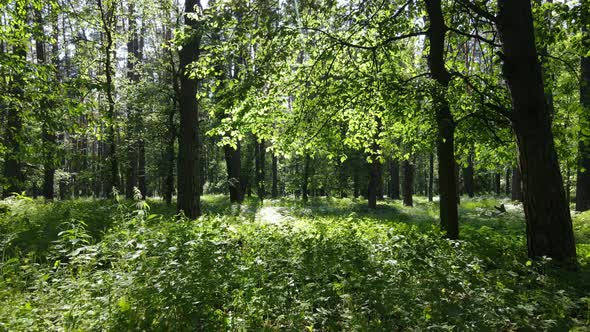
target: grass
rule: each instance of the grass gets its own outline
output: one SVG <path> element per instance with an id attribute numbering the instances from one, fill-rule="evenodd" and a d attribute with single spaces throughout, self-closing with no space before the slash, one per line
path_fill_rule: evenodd
<path id="1" fill-rule="evenodd" d="M 260 202 L 250 198 L 241 206 L 231 206 L 224 196 L 206 196 L 203 200 L 205 215 L 194 222 L 176 217 L 174 209 L 157 200 L 143 203 L 82 199 L 48 204 L 25 198 L 0 202 L 0 306 L 0 331 L 226 331 L 274 330 L 313 331 L 368 330 L 372 331 L 431 330 L 489 331 L 508 330 L 588 330 L 590 323 L 589 292 L 590 214 L 576 214 L 574 220 L 580 265 L 578 272 L 555 270 L 548 261 L 527 260 L 522 211 L 511 206 L 506 214 L 493 215 L 496 198 L 463 200 L 461 206 L 461 241 L 450 241 L 443 238 L 437 227 L 437 205 L 417 196 L 414 208 L 404 207 L 398 202 L 380 202 L 376 210 L 368 210 L 364 201 L 349 199 L 312 199 L 307 205 L 290 198 Z"/>

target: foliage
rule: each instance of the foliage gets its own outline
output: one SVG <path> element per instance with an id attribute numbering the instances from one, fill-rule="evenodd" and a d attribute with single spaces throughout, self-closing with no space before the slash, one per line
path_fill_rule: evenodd
<path id="1" fill-rule="evenodd" d="M 248 202 L 240 212 L 220 197 L 211 196 L 206 198 L 206 209 L 212 213 L 193 221 L 175 217 L 157 203 L 127 202 L 104 206 L 103 201 L 83 200 L 45 205 L 26 199 L 3 201 L 7 211 L 1 216 L 3 256 L 0 267 L 0 329 L 9 330 L 200 330 L 418 330 L 429 328 L 439 330 L 537 330 L 560 329 L 587 324 L 582 292 L 553 273 L 548 261 L 530 262 L 523 249 L 522 216 L 518 211 L 497 217 L 481 216 L 477 209 L 489 209 L 496 201 L 469 201 L 462 212 L 466 219 L 466 239 L 459 241 L 444 240 L 434 225 L 433 204 L 418 200 L 418 208 L 411 210 L 394 203 L 381 204 L 375 212 L 351 200 L 316 200 L 306 207 L 291 199 L 273 201 L 263 206 Z M 9 250 L 28 246 L 16 244 L 36 241 L 22 234 L 41 225 L 53 230 L 39 236 L 55 236 L 46 251 Z M 580 217 L 576 231 L 584 247 L 589 236 L 586 219 Z M 44 211 L 70 211 L 48 220 Z M 89 207 L 102 212 L 99 218 L 85 212 Z M 102 232 L 94 231 L 99 223 L 104 227 Z M 154 214 L 156 209 L 166 215 Z"/>

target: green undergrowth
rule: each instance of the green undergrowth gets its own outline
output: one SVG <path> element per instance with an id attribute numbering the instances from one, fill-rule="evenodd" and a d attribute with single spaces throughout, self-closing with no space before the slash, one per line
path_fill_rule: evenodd
<path id="1" fill-rule="evenodd" d="M 579 272 L 555 270 L 549 260 L 531 261 L 527 259 L 522 212 L 511 204 L 507 213 L 496 215 L 493 206 L 500 203 L 494 199 L 464 200 L 460 208 L 462 239 L 457 241 L 444 240 L 436 225 L 436 204 L 417 197 L 415 208 L 403 207 L 397 202 L 381 202 L 376 210 L 368 210 L 363 201 L 350 199 L 313 199 L 306 205 L 295 199 L 269 200 L 262 205 L 252 198 L 240 206 L 231 206 L 223 196 L 204 197 L 205 216 L 193 222 L 174 215 L 174 209 L 159 202 L 117 202 L 87 199 L 50 203 L 23 198 L 0 202 L 0 331 L 249 331 L 253 330 L 328 331 L 404 331 L 408 330 L 497 331 L 588 330 L 590 315 L 588 259 L 590 240 L 590 214 L 574 215 L 580 265 Z"/>

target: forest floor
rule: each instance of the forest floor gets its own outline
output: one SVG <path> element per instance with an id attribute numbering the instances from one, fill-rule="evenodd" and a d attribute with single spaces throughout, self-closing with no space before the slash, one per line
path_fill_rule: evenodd
<path id="1" fill-rule="evenodd" d="M 380 201 L 377 210 L 369 210 L 363 200 L 320 198 L 306 204 L 291 198 L 260 202 L 249 198 L 242 206 L 230 205 L 225 196 L 204 196 L 203 201 L 204 216 L 193 222 L 175 216 L 174 208 L 157 201 L 140 202 L 79 199 L 46 204 L 40 200 L 22 198 L 0 201 L 0 331 L 132 331 L 136 330 L 163 331 L 287 330 L 304 331 L 376 330 L 381 331 L 422 330 L 496 331 L 503 330 L 590 330 L 590 213 L 574 214 L 574 221 L 580 266 L 577 271 L 556 268 L 549 260 L 531 261 L 527 259 L 524 221 L 521 205 L 497 198 L 461 199 L 461 241 L 450 241 L 443 238 L 437 226 L 437 203 L 416 196 L 415 207 L 404 207 L 397 201 Z M 503 203 L 508 211 L 501 214 L 493 207 Z"/>

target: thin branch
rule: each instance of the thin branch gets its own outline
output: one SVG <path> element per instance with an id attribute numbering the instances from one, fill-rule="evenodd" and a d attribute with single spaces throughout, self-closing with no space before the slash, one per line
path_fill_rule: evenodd
<path id="1" fill-rule="evenodd" d="M 489 44 L 495 47 L 501 47 L 502 45 L 495 42 L 494 40 L 495 38 L 491 40 L 484 37 L 478 34 L 470 34 L 454 28 L 448 27 L 447 30 L 463 36 L 473 38 L 478 40 Z"/>
<path id="2" fill-rule="evenodd" d="M 317 28 L 311 27 L 302 27 L 299 29 L 318 32 L 324 35 L 342 45 L 353 48 L 368 50 L 372 51 L 377 49 L 391 42 L 418 36 L 425 35 L 428 31 L 422 31 L 410 33 L 402 35 L 394 36 L 390 37 L 375 45 L 368 46 L 351 43 L 340 38 L 326 31 Z"/>

